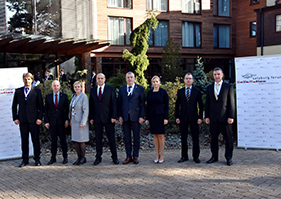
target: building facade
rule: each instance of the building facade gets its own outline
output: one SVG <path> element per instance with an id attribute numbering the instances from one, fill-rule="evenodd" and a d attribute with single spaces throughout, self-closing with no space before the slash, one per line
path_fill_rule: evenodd
<path id="1" fill-rule="evenodd" d="M 134 0 L 106 0 L 108 1 L 97 2 L 96 6 L 97 10 L 96 18 L 97 22 L 97 38 L 109 40 L 111 44 L 109 47 L 92 52 L 92 59 L 94 63 L 94 70 L 103 72 L 109 77 L 115 75 L 118 69 L 122 72 L 127 71 L 128 65 L 121 57 L 123 49 L 130 49 L 129 38 L 131 31 L 140 25 L 145 21 L 148 10 L 154 10 L 157 14 L 157 18 L 159 22 L 158 26 L 155 31 L 151 32 L 148 52 L 147 54 L 150 60 L 150 65 L 145 76 L 149 77 L 156 74 L 161 75 L 161 68 L 160 64 L 163 53 L 163 48 L 168 38 L 179 44 L 181 55 L 183 59 L 182 67 L 189 71 L 193 71 L 197 56 L 204 58 L 205 70 L 208 71 L 216 66 L 220 66 L 224 69 L 227 79 L 234 80 L 234 72 L 233 61 L 236 51 L 236 25 L 235 21 L 236 11 L 236 5 L 235 1 L 229 0 Z"/>

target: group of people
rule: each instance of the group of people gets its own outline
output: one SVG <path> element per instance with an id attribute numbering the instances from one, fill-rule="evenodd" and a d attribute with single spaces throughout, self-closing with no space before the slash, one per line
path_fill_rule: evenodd
<path id="1" fill-rule="evenodd" d="M 13 118 L 15 124 L 20 125 L 20 129 L 22 142 L 22 161 L 19 168 L 29 164 L 28 139 L 30 131 L 33 144 L 35 165 L 37 166 L 41 165 L 40 156 L 39 125 L 41 124 L 44 111 L 44 117 L 45 127 L 50 130 L 52 143 L 51 148 L 52 155 L 48 165 L 56 163 L 57 143 L 59 137 L 63 154 L 63 164 L 68 163 L 67 154 L 67 144 L 65 134 L 65 128 L 71 125 L 71 139 L 75 144 L 75 148 L 77 155 L 77 159 L 72 165 L 81 165 L 86 163 L 85 151 L 86 147 L 85 143 L 89 141 L 89 123 L 94 125 L 96 144 L 96 158 L 93 165 L 99 165 L 102 161 L 102 154 L 103 150 L 102 141 L 104 127 L 108 139 L 112 160 L 114 164 L 119 164 L 116 147 L 115 134 L 115 122 L 118 120 L 122 125 L 123 129 L 126 154 L 126 158 L 122 164 L 127 164 L 131 162 L 135 164 L 139 164 L 140 132 L 140 125 L 144 122 L 150 126 L 150 130 L 154 137 L 154 142 L 156 153 L 156 157 L 153 163 L 164 163 L 164 149 L 165 143 L 164 138 L 165 130 L 165 126 L 168 122 L 169 104 L 169 97 L 166 91 L 160 87 L 161 79 L 157 76 L 152 77 L 151 81 L 153 88 L 147 93 L 146 106 L 145 105 L 145 94 L 142 86 L 135 83 L 135 76 L 133 72 L 126 73 L 126 85 L 121 86 L 117 98 L 114 88 L 105 84 L 106 78 L 102 72 L 95 75 L 96 83 L 91 89 L 89 98 L 82 91 L 82 83 L 77 81 L 73 84 L 74 92 L 70 104 L 67 95 L 60 91 L 60 82 L 55 79 L 52 83 L 52 88 L 53 92 L 46 96 L 44 107 L 41 92 L 39 88 L 31 86 L 34 76 L 30 73 L 23 74 L 24 87 L 16 89 L 12 106 Z M 232 165 L 233 142 L 232 139 L 232 124 L 234 120 L 234 94 L 233 87 L 222 80 L 223 76 L 223 72 L 221 68 L 215 68 L 213 72 L 215 83 L 207 87 L 205 111 L 205 122 L 210 125 L 212 157 L 206 163 L 213 163 L 218 161 L 218 136 L 221 131 L 223 135 L 226 143 L 225 156 L 228 166 Z M 188 160 L 188 146 L 187 142 L 188 128 L 190 126 L 193 142 L 193 159 L 195 163 L 200 163 L 199 154 L 200 154 L 199 139 L 199 126 L 203 121 L 203 105 L 201 93 L 199 89 L 192 86 L 193 81 L 193 77 L 191 73 L 187 73 L 184 78 L 185 87 L 178 90 L 175 111 L 176 123 L 180 125 L 182 152 L 181 150 L 181 158 L 177 161 L 181 163 Z"/>

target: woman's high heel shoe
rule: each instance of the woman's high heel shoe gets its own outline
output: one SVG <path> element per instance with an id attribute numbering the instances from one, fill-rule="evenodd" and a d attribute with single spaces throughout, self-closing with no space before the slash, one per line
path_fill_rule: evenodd
<path id="1" fill-rule="evenodd" d="M 161 160 L 159 155 L 159 164 L 162 164 L 164 162 L 164 158 Z"/>

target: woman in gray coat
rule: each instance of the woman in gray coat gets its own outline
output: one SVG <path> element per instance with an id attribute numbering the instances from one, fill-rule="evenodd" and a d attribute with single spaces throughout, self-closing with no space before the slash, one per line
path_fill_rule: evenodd
<path id="1" fill-rule="evenodd" d="M 75 149 L 77 153 L 78 157 L 78 159 L 72 164 L 75 165 L 81 165 L 85 163 L 86 163 L 85 153 L 85 149 L 86 147 L 85 142 L 89 142 L 89 126 L 88 122 L 89 108 L 89 101 L 87 95 L 82 92 L 82 84 L 80 81 L 76 81 L 73 85 L 75 92 L 76 92 L 72 97 L 69 110 L 71 129 L 71 136 L 72 140 L 75 144 Z"/>

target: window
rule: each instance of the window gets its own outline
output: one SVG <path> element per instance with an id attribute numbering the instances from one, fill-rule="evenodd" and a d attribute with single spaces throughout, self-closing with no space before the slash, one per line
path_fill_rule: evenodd
<path id="1" fill-rule="evenodd" d="M 125 74 L 126 74 L 127 70 L 129 66 L 129 64 L 128 62 L 123 60 L 123 58 L 118 58 L 106 57 L 102 57 L 102 71 L 105 75 L 107 79 L 108 79 L 117 75 L 118 73 L 119 72 Z"/>
<path id="2" fill-rule="evenodd" d="M 201 47 L 201 24 L 197 23 L 187 22 L 183 22 L 182 25 L 182 46 L 185 47 Z"/>
<path id="3" fill-rule="evenodd" d="M 182 13 L 198 14 L 200 14 L 201 10 L 201 0 L 182 0 Z"/>
<path id="4" fill-rule="evenodd" d="M 276 15 L 276 32 L 281 32 L 281 15 Z"/>
<path id="5" fill-rule="evenodd" d="M 163 46 L 165 45 L 167 40 L 168 40 L 168 32 L 169 30 L 168 25 L 168 21 L 162 21 L 160 19 L 156 29 L 153 31 L 151 28 L 150 32 L 148 44 L 151 46 Z"/>
<path id="6" fill-rule="evenodd" d="M 256 22 L 250 22 L 250 37 L 256 37 Z"/>
<path id="7" fill-rule="evenodd" d="M 132 31 L 132 19 L 128 18 L 118 17 L 108 17 L 108 31 L 109 35 L 108 37 L 112 45 L 129 45 L 130 43 L 129 38 Z"/>
<path id="8" fill-rule="evenodd" d="M 214 47 L 217 48 L 230 48 L 230 25 L 221 25 L 215 24 L 213 29 L 214 39 Z"/>
<path id="9" fill-rule="evenodd" d="M 113 7 L 128 8 L 132 8 L 132 0 L 108 0 L 108 7 Z"/>
<path id="10" fill-rule="evenodd" d="M 219 16 L 228 16 L 226 17 L 230 16 L 230 0 L 213 0 L 213 14 Z"/>
<path id="11" fill-rule="evenodd" d="M 250 4 L 254 4 L 259 3 L 259 0 L 250 0 Z"/>
<path id="12" fill-rule="evenodd" d="M 154 10 L 166 12 L 168 11 L 168 0 L 147 0 L 147 9 L 150 10 Z"/>

